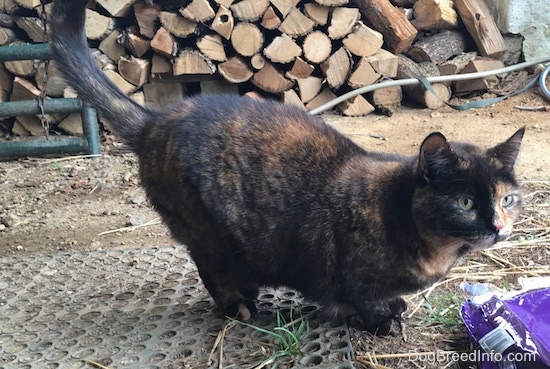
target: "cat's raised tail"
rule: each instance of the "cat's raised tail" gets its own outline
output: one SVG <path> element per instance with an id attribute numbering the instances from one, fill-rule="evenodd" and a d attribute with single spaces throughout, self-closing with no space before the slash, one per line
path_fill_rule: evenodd
<path id="1" fill-rule="evenodd" d="M 156 111 L 142 106 L 134 101 L 116 87 L 97 65 L 90 53 L 86 40 L 85 31 L 85 11 L 88 0 L 55 0 L 50 18 L 51 32 L 51 42 L 55 61 L 67 81 L 77 92 L 79 97 L 93 106 L 102 116 L 108 120 L 114 130 L 133 147 L 142 135 L 142 130 L 146 123 L 154 117 Z"/>

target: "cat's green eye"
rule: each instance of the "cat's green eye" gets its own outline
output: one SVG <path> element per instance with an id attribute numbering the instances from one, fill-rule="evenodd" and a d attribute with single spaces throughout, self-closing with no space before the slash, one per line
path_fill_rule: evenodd
<path id="1" fill-rule="evenodd" d="M 504 197 L 503 197 L 501 201 L 501 205 L 504 207 L 509 207 L 515 204 L 515 199 L 514 195 L 508 195 Z"/>
<path id="2" fill-rule="evenodd" d="M 463 196 L 458 199 L 458 203 L 460 207 L 464 210 L 470 210 L 472 209 L 474 205 L 474 201 L 472 198 Z"/>

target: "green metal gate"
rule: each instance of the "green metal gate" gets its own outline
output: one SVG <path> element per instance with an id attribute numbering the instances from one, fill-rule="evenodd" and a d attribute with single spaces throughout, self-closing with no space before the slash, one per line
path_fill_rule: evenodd
<path id="1" fill-rule="evenodd" d="M 92 155 L 100 154 L 100 146 L 97 117 L 96 111 L 78 98 L 49 98 L 44 100 L 43 109 L 45 114 L 81 112 L 84 137 L 51 137 L 47 139 L 31 139 L 15 141 L 0 142 L 0 157 L 35 156 L 50 154 L 64 154 L 85 152 Z M 34 59 L 51 59 L 52 53 L 50 45 L 46 44 L 35 44 L 11 46 L 0 46 L 0 62 L 8 61 Z M 5 102 L 0 103 L 0 119 L 22 115 L 34 115 L 42 113 L 37 100 L 27 100 L 23 101 Z"/>

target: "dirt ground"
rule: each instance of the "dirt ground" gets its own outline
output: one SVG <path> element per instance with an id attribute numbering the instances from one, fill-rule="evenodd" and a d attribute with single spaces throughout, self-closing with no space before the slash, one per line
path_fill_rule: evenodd
<path id="1" fill-rule="evenodd" d="M 119 143 L 108 140 L 103 149 L 105 154 L 98 158 L 53 157 L 49 158 L 23 158 L 12 161 L 0 162 L 0 256 L 9 255 L 49 254 L 79 250 L 91 251 L 109 248 L 148 247 L 172 244 L 166 228 L 161 224 L 139 185 L 136 158 Z M 433 111 L 413 106 L 402 106 L 391 118 L 374 114 L 360 118 L 348 118 L 329 114 L 325 115 L 327 121 L 362 146 L 371 150 L 416 154 L 424 137 L 432 131 L 440 131 L 450 140 L 468 141 L 484 146 L 492 145 L 509 138 L 519 127 L 526 126 L 527 130 L 516 168 L 519 179 L 529 186 L 550 181 L 550 113 L 543 111 L 524 111 L 516 107 L 538 107 L 550 104 L 534 91 L 510 99 L 488 108 L 459 112 L 446 108 Z M 400 351 L 468 349 L 468 344 L 464 329 L 459 326 L 436 325 L 413 327 L 408 336 L 417 338 L 404 344 L 401 338 L 377 340 L 357 332 L 353 335 L 357 355 L 362 355 L 378 344 L 382 352 L 390 345 Z M 379 362 L 388 367 L 432 367 L 422 362 L 404 366 L 402 359 Z M 453 286 L 442 286 L 442 297 L 457 293 Z M 417 316 L 410 322 L 414 326 L 421 318 Z M 536 261 L 549 264 L 548 259 Z M 540 247 L 548 249 L 548 243 Z"/>

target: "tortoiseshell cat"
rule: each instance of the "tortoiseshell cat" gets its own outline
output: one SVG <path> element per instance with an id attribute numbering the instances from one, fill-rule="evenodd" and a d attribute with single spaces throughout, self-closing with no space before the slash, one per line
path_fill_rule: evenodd
<path id="1" fill-rule="evenodd" d="M 424 141 L 417 156 L 405 157 L 367 152 L 316 117 L 296 108 L 275 102 L 228 96 L 201 96 L 189 98 L 164 109 L 147 108 L 136 103 L 115 87 L 96 66 L 88 51 L 83 31 L 86 0 L 56 0 L 51 19 L 53 47 L 61 71 L 82 98 L 92 104 L 139 156 L 141 181 L 152 203 L 170 229 L 174 238 L 187 246 L 206 287 L 222 312 L 248 319 L 256 310 L 254 304 L 260 285 L 289 286 L 331 311 L 350 305 L 358 312 L 366 330 L 387 333 L 393 319 L 398 319 L 407 306 L 400 295 L 427 287 L 445 275 L 458 258 L 472 250 L 487 248 L 507 237 L 521 209 L 522 197 L 512 170 L 525 132 L 522 128 L 504 142 L 486 151 L 469 144 L 449 143 L 441 133 L 432 133 Z"/>

